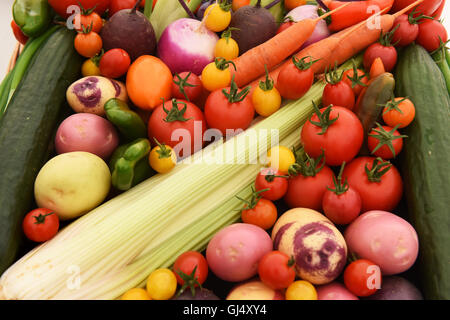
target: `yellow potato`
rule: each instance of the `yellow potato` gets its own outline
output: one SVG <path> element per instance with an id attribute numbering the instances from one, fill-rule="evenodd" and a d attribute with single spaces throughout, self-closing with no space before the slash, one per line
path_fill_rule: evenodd
<path id="1" fill-rule="evenodd" d="M 101 204 L 106 197 L 109 191 L 111 183 L 111 175 L 107 164 L 99 157 L 93 154 L 86 152 L 71 152 L 61 154 L 48 161 L 41 169 L 35 181 L 34 190 L 36 202 L 39 207 L 47 208 L 55 211 L 58 215 L 60 219 L 65 220 L 76 218 L 88 212 Z"/>

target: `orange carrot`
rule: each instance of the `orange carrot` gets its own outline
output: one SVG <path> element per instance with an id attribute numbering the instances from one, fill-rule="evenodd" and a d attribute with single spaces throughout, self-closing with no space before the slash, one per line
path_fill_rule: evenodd
<path id="1" fill-rule="evenodd" d="M 289 28 L 273 37 L 267 41 L 249 50 L 237 58 L 232 60 L 237 70 L 231 70 L 232 76 L 234 75 L 236 84 L 240 87 L 259 77 L 265 73 L 265 65 L 269 69 L 273 68 L 294 53 L 306 42 L 313 32 L 318 22 L 336 11 L 330 11 L 325 14 L 315 19 L 307 19 L 297 22 Z M 336 9 L 337 10 L 342 9 L 351 3 L 348 3 Z"/>
<path id="2" fill-rule="evenodd" d="M 373 79 L 377 77 L 377 76 L 386 72 L 384 65 L 380 57 L 377 57 L 373 62 L 370 68 L 370 73 L 369 71 L 370 79 Z"/>

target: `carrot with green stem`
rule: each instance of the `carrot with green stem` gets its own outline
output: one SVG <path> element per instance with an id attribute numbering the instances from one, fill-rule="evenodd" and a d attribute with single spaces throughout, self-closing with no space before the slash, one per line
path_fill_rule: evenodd
<path id="1" fill-rule="evenodd" d="M 306 19 L 298 22 L 289 28 L 263 43 L 247 51 L 232 62 L 236 65 L 236 70 L 231 72 L 235 77 L 235 83 L 240 87 L 265 74 L 265 66 L 270 69 L 276 66 L 294 53 L 306 42 L 313 32 L 318 22 L 327 17 L 335 11 L 330 11 L 315 19 Z M 336 11 L 341 9 L 350 4 L 349 3 L 339 7 Z"/>

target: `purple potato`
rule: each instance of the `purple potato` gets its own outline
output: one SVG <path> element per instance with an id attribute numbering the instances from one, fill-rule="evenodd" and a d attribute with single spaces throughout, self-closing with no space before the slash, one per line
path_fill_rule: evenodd
<path id="1" fill-rule="evenodd" d="M 381 289 L 377 291 L 374 295 L 368 297 L 367 299 L 372 300 L 423 300 L 423 297 L 421 293 L 412 283 L 405 279 L 399 276 L 387 276 L 382 278 L 382 282 Z"/>
<path id="2" fill-rule="evenodd" d="M 192 295 L 191 290 L 188 288 L 182 292 L 179 296 L 175 296 L 172 300 L 220 300 L 211 290 L 205 289 L 206 288 L 200 289 L 196 288 L 194 296 Z"/>

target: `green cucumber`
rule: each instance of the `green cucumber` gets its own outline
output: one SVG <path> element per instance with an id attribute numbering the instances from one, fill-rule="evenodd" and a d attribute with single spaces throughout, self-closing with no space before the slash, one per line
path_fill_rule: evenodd
<path id="1" fill-rule="evenodd" d="M 419 237 L 419 268 L 423 292 L 426 299 L 450 299 L 450 197 L 449 173 L 450 169 L 450 132 L 449 128 L 450 118 L 450 99 L 444 78 L 438 67 L 425 49 L 418 45 L 412 44 L 405 49 L 400 56 L 395 73 L 397 97 L 408 97 L 415 105 L 416 113 L 414 121 L 401 132 L 409 136 L 404 141 L 404 147 L 400 157 L 400 167 L 404 181 L 405 193 L 409 218 Z"/>
<path id="2" fill-rule="evenodd" d="M 49 148 L 53 140 L 53 133 L 58 123 L 59 115 L 63 112 L 65 104 L 67 87 L 79 77 L 82 59 L 76 52 L 73 45 L 75 33 L 60 26 L 39 49 L 33 57 L 18 87 L 11 99 L 7 110 L 0 122 L 0 202 L 2 206 L 0 213 L 0 274 L 16 260 L 23 241 L 23 233 L 21 229 L 21 223 L 24 216 L 32 207 L 34 182 L 38 172 L 50 155 Z"/>

